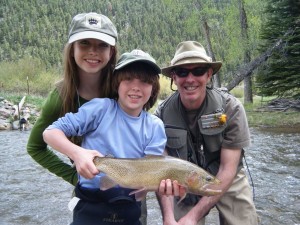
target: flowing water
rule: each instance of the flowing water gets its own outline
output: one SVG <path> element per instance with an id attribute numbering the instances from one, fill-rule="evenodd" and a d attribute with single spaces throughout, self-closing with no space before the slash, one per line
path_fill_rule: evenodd
<path id="1" fill-rule="evenodd" d="M 0 134 L 0 160 L 1 170 L 0 177 L 1 181 L 0 186 L 0 225 L 17 225 L 21 224 L 38 225 L 69 225 L 73 216 L 67 207 L 73 189 L 72 186 L 48 172 L 32 160 L 26 151 L 26 143 L 29 135 L 29 131 L 22 132 L 18 131 L 2 131 Z M 263 131 L 255 129 L 251 129 L 252 137 L 252 145 L 247 149 L 246 158 L 254 182 L 255 198 L 255 202 L 262 225 L 300 225 L 300 172 L 299 168 L 300 146 L 300 133 L 295 133 L 278 131 Z M 148 201 L 148 225 L 162 225 L 160 212 L 154 195 L 151 193 L 147 195 Z M 216 212 L 213 210 L 208 217 L 207 224 L 214 225 L 218 225 L 216 218 Z"/>

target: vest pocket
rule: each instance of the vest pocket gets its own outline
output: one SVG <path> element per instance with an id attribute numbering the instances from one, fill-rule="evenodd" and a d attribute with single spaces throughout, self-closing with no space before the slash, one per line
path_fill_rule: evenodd
<path id="1" fill-rule="evenodd" d="M 222 145 L 223 139 L 223 135 L 221 132 L 220 134 L 212 135 L 203 135 L 204 143 L 204 148 L 210 152 L 215 152 L 220 150 Z"/>
<path id="2" fill-rule="evenodd" d="M 169 155 L 172 156 L 181 158 L 186 159 L 187 155 L 187 131 L 183 129 L 179 128 L 170 127 L 166 126 L 165 129 L 167 137 L 167 140 L 166 147 Z"/>
<path id="3" fill-rule="evenodd" d="M 203 135 L 204 147 L 206 151 L 213 152 L 219 151 L 221 148 L 224 137 L 223 138 L 224 132 L 225 128 L 226 130 L 227 124 L 220 125 L 218 126 L 204 127 L 203 125 L 203 121 L 201 118 L 199 121 L 198 119 L 199 130 L 200 128 L 200 133 Z"/>

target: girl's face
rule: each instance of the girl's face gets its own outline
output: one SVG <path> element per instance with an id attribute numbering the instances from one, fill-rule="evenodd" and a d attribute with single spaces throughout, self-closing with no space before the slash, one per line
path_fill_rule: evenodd
<path id="1" fill-rule="evenodd" d="M 144 106 L 148 101 L 151 96 L 152 90 L 152 84 L 147 83 L 143 82 L 139 79 L 133 78 L 135 79 L 129 80 L 125 80 L 121 81 L 118 90 L 118 94 L 119 96 L 118 101 L 122 109 L 128 114 L 135 117 L 139 116 L 139 115 L 142 110 Z"/>
<path id="2" fill-rule="evenodd" d="M 106 66 L 110 59 L 113 53 L 113 50 L 110 45 L 102 41 L 95 39 L 84 39 L 74 42 L 74 50 L 73 55 L 76 63 L 78 67 L 80 75 L 81 74 L 97 74 L 99 75 L 102 69 Z"/>

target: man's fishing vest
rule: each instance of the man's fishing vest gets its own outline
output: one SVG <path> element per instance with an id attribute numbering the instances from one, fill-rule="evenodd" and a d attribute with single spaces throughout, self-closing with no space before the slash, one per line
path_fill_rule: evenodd
<path id="1" fill-rule="evenodd" d="M 159 107 L 158 111 L 159 117 L 164 121 L 167 138 L 166 148 L 169 155 L 190 161 L 200 166 L 214 175 L 218 172 L 220 161 L 220 152 L 222 144 L 224 132 L 227 125 L 226 118 L 221 122 L 219 121 L 220 116 L 225 114 L 226 99 L 229 94 L 215 89 L 207 89 L 206 94 L 205 106 L 200 110 L 197 119 L 198 126 L 202 140 L 201 147 L 196 150 L 193 144 L 191 134 L 185 119 L 186 115 L 185 111 L 180 100 L 179 93 L 176 92 L 162 103 Z"/>

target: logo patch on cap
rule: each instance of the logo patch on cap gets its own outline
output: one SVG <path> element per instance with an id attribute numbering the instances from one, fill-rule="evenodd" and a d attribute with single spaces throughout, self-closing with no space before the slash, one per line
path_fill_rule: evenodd
<path id="1" fill-rule="evenodd" d="M 142 51 L 143 50 L 134 49 L 136 50 L 132 50 L 131 53 L 132 55 L 143 56 L 149 56 L 149 54 Z"/>
<path id="2" fill-rule="evenodd" d="M 87 15 L 86 18 L 86 25 L 92 27 L 90 28 L 94 28 L 98 27 L 101 28 L 101 18 L 96 15 Z"/>

